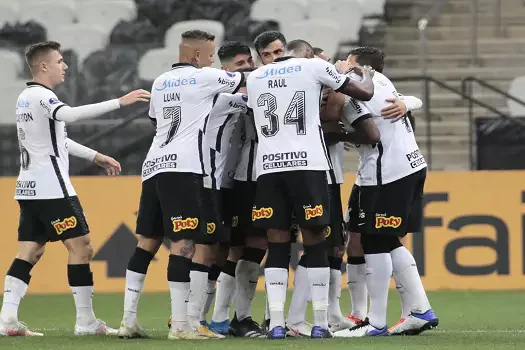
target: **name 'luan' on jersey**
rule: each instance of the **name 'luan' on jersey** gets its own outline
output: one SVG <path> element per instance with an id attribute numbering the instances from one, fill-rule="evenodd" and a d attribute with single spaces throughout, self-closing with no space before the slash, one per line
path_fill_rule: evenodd
<path id="1" fill-rule="evenodd" d="M 203 152 L 204 130 L 213 106 L 220 93 L 235 93 L 243 83 L 244 75 L 240 73 L 232 73 L 212 68 L 199 68 L 187 63 L 173 64 L 172 70 L 161 75 L 154 81 L 152 89 L 149 115 L 156 123 L 157 131 L 142 168 L 142 181 L 146 180 L 161 172 L 182 172 L 200 174 L 205 174 Z"/>
<path id="2" fill-rule="evenodd" d="M 394 123 L 381 117 L 381 110 L 391 104 L 385 101 L 388 97 L 402 98 L 390 80 L 381 73 L 376 72 L 373 78 L 375 91 L 372 100 L 366 102 L 351 100 L 344 111 L 345 116 L 343 122 L 347 125 L 351 125 L 356 119 L 367 114 L 371 115 L 381 134 L 380 142 L 374 145 L 356 145 L 360 157 L 359 168 L 356 179 L 356 184 L 360 186 L 370 186 L 390 183 L 414 173 L 426 167 L 426 162 L 417 144 L 410 122 L 405 118 L 401 121 Z M 352 79 L 361 79 L 357 75 L 352 75 Z"/>
<path id="3" fill-rule="evenodd" d="M 267 65 L 259 68 L 250 74 L 247 81 L 249 99 L 248 104 L 254 111 L 254 118 L 259 141 L 256 160 L 258 177 L 268 173 L 303 170 L 330 170 L 330 164 L 321 126 L 319 113 L 322 85 L 327 86 L 335 90 L 339 89 L 349 78 L 338 73 L 333 65 L 318 58 L 309 59 L 301 58 L 285 57 Z"/>

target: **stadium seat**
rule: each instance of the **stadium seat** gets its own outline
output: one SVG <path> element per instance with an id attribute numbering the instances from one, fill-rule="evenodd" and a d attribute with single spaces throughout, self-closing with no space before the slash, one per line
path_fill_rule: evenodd
<path id="1" fill-rule="evenodd" d="M 338 23 L 340 27 L 338 34 L 332 32 L 332 36 L 338 36 L 342 41 L 351 42 L 355 42 L 359 40 L 359 33 L 362 23 L 362 19 L 363 15 L 361 5 L 358 0 L 340 0 L 336 1 L 328 0 L 309 0 L 308 5 L 310 19 L 327 20 L 333 21 Z"/>
<path id="2" fill-rule="evenodd" d="M 340 40 L 339 35 L 341 35 L 341 31 L 339 23 L 337 22 L 325 20 L 304 20 L 299 22 L 293 23 L 289 26 L 286 27 L 286 31 L 282 31 L 286 38 L 300 38 L 309 42 L 313 46 L 318 46 L 322 48 L 327 55 L 331 56 L 335 55 Z"/>
<path id="3" fill-rule="evenodd" d="M 0 49 L 0 82 L 8 82 L 16 79 L 23 70 L 23 61 L 21 56 L 17 52 L 3 49 Z"/>
<path id="4" fill-rule="evenodd" d="M 382 16 L 384 13 L 384 8 L 386 1 L 387 0 L 359 0 L 360 3 L 362 7 L 363 15 L 364 17 L 371 16 Z"/>
<path id="5" fill-rule="evenodd" d="M 272 20 L 277 21 L 280 25 L 281 31 L 285 32 L 286 27 L 296 22 L 301 21 L 307 18 L 307 8 L 303 0 L 258 0 L 252 4 L 250 17 L 255 20 L 265 21 L 266 20 Z"/>
<path id="6" fill-rule="evenodd" d="M 81 24 L 73 24 L 69 25 L 58 27 L 48 35 L 48 39 L 57 41 L 61 43 L 63 49 L 73 49 L 77 54 L 79 67 L 81 67 L 84 60 L 91 53 L 97 50 L 104 48 L 108 40 L 108 32 L 95 25 Z"/>
<path id="7" fill-rule="evenodd" d="M 77 17 L 80 24 L 94 24 L 110 32 L 120 20 L 130 20 L 135 19 L 137 12 L 136 4 L 131 0 L 106 0 L 102 1 L 96 0 L 83 0 L 77 2 Z"/>
<path id="8" fill-rule="evenodd" d="M 215 44 L 217 48 L 221 45 L 224 39 L 224 33 L 225 31 L 224 26 L 221 22 L 210 20 L 190 20 L 176 23 L 168 29 L 166 33 L 164 42 L 166 47 L 178 47 L 181 38 L 181 34 L 186 31 L 195 29 L 199 29 L 210 33 L 215 35 Z"/>
<path id="9" fill-rule="evenodd" d="M 170 48 L 166 48 L 154 49 L 149 51 L 144 55 L 142 57 L 139 63 L 138 69 L 139 77 L 144 80 L 151 81 L 155 80 L 159 75 L 171 69 L 172 64 L 178 62 L 178 47 L 172 47 Z"/>
<path id="10" fill-rule="evenodd" d="M 49 30 L 58 26 L 66 25 L 74 23 L 76 19 L 75 10 L 73 5 L 74 4 L 58 0 L 41 0 L 43 1 L 33 2 L 27 6 L 20 7 L 20 20 L 23 22 L 27 22 L 31 20 L 40 23 Z"/>
<path id="11" fill-rule="evenodd" d="M 4 3 L 0 3 L 0 28 L 2 28 L 6 23 L 15 24 L 19 19 L 19 14 L 15 5 L 7 1 Z"/>
<path id="12" fill-rule="evenodd" d="M 0 103 L 2 106 L 6 106 L 5 110 L 0 114 L 0 124 L 16 124 L 16 118 L 15 113 L 16 105 L 19 94 L 23 91 L 26 86 L 26 80 L 16 79 L 12 79 L 4 82 L 0 85 Z"/>
<path id="13" fill-rule="evenodd" d="M 521 76 L 514 79 L 511 83 L 509 87 L 508 93 L 513 96 L 525 102 L 525 76 Z M 525 117 L 525 106 L 522 105 L 508 98 L 507 103 L 507 107 L 508 105 L 510 115 L 514 117 Z"/>

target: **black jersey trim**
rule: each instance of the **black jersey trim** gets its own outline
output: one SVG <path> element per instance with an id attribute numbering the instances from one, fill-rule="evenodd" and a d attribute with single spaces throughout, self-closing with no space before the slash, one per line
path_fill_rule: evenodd
<path id="1" fill-rule="evenodd" d="M 201 170 L 203 175 L 206 175 L 204 163 L 203 146 L 203 136 L 204 134 L 202 130 L 199 130 L 198 139 L 198 146 L 199 158 L 201 166 Z"/>
<path id="2" fill-rule="evenodd" d="M 339 92 L 342 90 L 349 84 L 350 80 L 349 76 L 348 78 L 347 76 L 345 80 L 343 83 L 339 88 L 334 91 Z"/>
<path id="3" fill-rule="evenodd" d="M 377 144 L 378 152 L 378 157 L 376 163 L 376 173 L 377 185 L 380 186 L 382 185 L 382 159 L 384 151 L 381 141 Z"/>
<path id="4" fill-rule="evenodd" d="M 51 91 L 53 91 L 52 89 L 47 86 L 40 83 L 35 82 L 31 81 L 32 82 L 28 82 L 27 81 L 26 86 L 30 87 L 34 87 L 39 86 L 47 89 Z"/>
<path id="5" fill-rule="evenodd" d="M 180 62 L 178 63 L 172 64 L 172 69 L 187 67 L 192 67 L 197 68 L 196 66 L 190 63 L 184 62 Z"/>
<path id="6" fill-rule="evenodd" d="M 63 104 L 61 105 L 56 108 L 55 109 L 52 114 L 52 118 L 55 120 L 57 120 L 56 115 L 59 109 L 60 109 L 65 106 L 67 105 L 65 104 Z"/>
<path id="7" fill-rule="evenodd" d="M 51 141 L 54 153 L 54 156 L 58 158 L 60 157 L 58 149 L 57 138 L 56 133 L 56 129 L 55 120 L 53 119 L 49 119 L 49 124 Z"/>
<path id="8" fill-rule="evenodd" d="M 247 181 L 252 181 L 253 173 L 254 162 L 255 156 L 255 150 L 256 142 L 255 140 L 251 140 L 248 163 L 247 172 Z"/>
<path id="9" fill-rule="evenodd" d="M 237 93 L 241 87 L 245 84 L 245 77 L 244 73 L 239 73 L 241 74 L 241 78 L 239 83 L 232 93 L 233 94 Z"/>
<path id="10" fill-rule="evenodd" d="M 223 134 L 228 122 L 232 119 L 234 114 L 228 114 L 227 118 L 225 120 L 221 126 L 219 128 L 217 135 L 216 141 L 215 150 L 220 153 L 221 152 L 222 140 Z"/>
<path id="11" fill-rule="evenodd" d="M 351 126 L 355 128 L 357 125 L 358 124 L 365 120 L 372 118 L 372 115 L 368 113 L 359 117 L 351 123 Z"/>
<path id="12" fill-rule="evenodd" d="M 210 157 L 211 173 L 212 189 L 217 189 L 216 169 L 216 152 L 215 150 L 210 148 Z"/>
<path id="13" fill-rule="evenodd" d="M 333 169 L 333 166 L 330 159 L 328 152 L 328 150 L 325 143 L 323 135 L 322 127 L 319 124 L 319 134 L 322 145 L 324 150 L 325 156 L 329 165 L 330 169 Z"/>
<path id="14" fill-rule="evenodd" d="M 50 157 L 55 173 L 56 176 L 60 185 L 64 198 L 68 198 L 69 196 L 65 183 L 64 179 L 62 176 L 57 160 L 55 156 L 50 155 Z"/>
<path id="15" fill-rule="evenodd" d="M 334 169 L 333 170 L 333 165 L 332 168 L 328 171 L 330 176 L 331 184 L 337 184 L 337 182 Z M 329 148 L 326 148 L 327 153 L 330 159 L 331 159 L 330 155 L 331 156 Z"/>

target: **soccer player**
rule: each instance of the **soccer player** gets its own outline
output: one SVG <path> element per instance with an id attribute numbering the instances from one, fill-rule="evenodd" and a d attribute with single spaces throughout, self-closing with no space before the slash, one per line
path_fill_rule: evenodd
<path id="1" fill-rule="evenodd" d="M 308 278 L 311 288 L 315 322 L 310 336 L 316 338 L 330 337 L 327 318 L 329 273 L 327 253 L 324 240 L 324 230 L 329 221 L 329 200 L 325 171 L 330 169 L 319 118 L 319 104 L 322 84 L 360 99 L 369 100 L 373 94 L 370 70 L 364 69 L 365 78 L 362 85 L 351 82 L 349 78 L 337 72 L 337 68 L 325 61 L 313 59 L 313 48 L 305 41 L 297 40 L 287 44 L 288 56 L 276 59 L 272 64 L 257 69 L 248 78 L 248 104 L 254 111 L 255 121 L 259 142 L 257 153 L 257 187 L 255 203 L 252 215 L 255 226 L 266 230 L 268 239 L 268 255 L 265 271 L 271 322 L 268 337 L 272 339 L 283 339 L 286 335 L 284 320 L 284 304 L 286 295 L 290 247 L 290 225 L 291 213 L 295 213 L 303 236 L 307 261 Z M 349 62 L 338 62 L 337 66 L 343 71 L 347 70 Z"/>
<path id="2" fill-rule="evenodd" d="M 224 337 L 211 331 L 199 321 L 206 297 L 208 276 L 213 259 L 217 235 L 207 233 L 206 214 L 204 209 L 206 198 L 203 192 L 204 156 L 203 151 L 204 131 L 217 95 L 221 93 L 236 93 L 244 82 L 244 74 L 232 73 L 210 67 L 214 61 L 215 48 L 213 35 L 199 30 L 191 30 L 183 33 L 179 47 L 179 62 L 173 65 L 171 70 L 159 76 L 153 83 L 149 115 L 156 123 L 157 132 L 142 168 L 142 188 L 136 232 L 139 236 L 137 247 L 128 264 L 123 318 L 119 332 L 120 337 L 130 338 L 147 336 L 137 322 L 137 311 L 139 298 L 150 262 L 159 248 L 164 237 L 171 241 L 170 254 L 167 274 L 171 297 L 172 326 L 168 335 L 168 339 L 216 339 Z"/>
<path id="3" fill-rule="evenodd" d="M 120 171 L 120 164 L 113 159 L 77 143 L 67 137 L 66 123 L 93 118 L 139 101 L 148 101 L 150 94 L 143 90 L 136 90 L 118 99 L 72 108 L 59 100 L 52 89 L 63 82 L 68 68 L 60 52 L 60 44 L 52 41 L 45 41 L 30 46 L 26 53 L 26 59 L 33 79 L 19 95 L 16 106 L 16 118 L 21 156 L 21 166 L 16 186 L 15 197 L 20 207 L 20 221 L 18 231 L 19 251 L 6 275 L 2 308 L 0 314 L 0 335 L 15 336 L 42 336 L 42 333 L 33 332 L 18 320 L 18 310 L 21 299 L 25 296 L 31 277 L 30 271 L 43 255 L 47 242 L 62 241 L 69 253 L 67 272 L 77 311 L 74 335 L 115 335 L 116 331 L 95 317 L 92 306 L 93 288 L 93 278 L 90 266 L 93 253 L 88 225 L 82 207 L 69 177 L 69 154 L 85 159 L 106 169 L 108 175 L 117 175 Z"/>
<path id="4" fill-rule="evenodd" d="M 370 299 L 370 311 L 368 317 L 353 330 L 345 330 L 335 333 L 335 336 L 348 337 L 381 336 L 390 334 L 386 325 L 386 313 L 389 282 L 392 273 L 410 296 L 412 313 L 404 324 L 406 334 L 418 330 L 431 328 L 437 325 L 438 320 L 430 306 L 420 279 L 415 262 L 411 254 L 402 244 L 399 237 L 403 237 L 409 232 L 417 232 L 420 228 L 422 217 L 422 199 L 426 173 L 426 163 L 417 145 L 411 126 L 406 118 L 397 124 L 381 117 L 381 110 L 389 106 L 388 98 L 400 97 L 390 80 L 380 73 L 374 75 L 375 95 L 371 101 L 363 103 L 353 100 L 345 111 L 344 123 L 349 123 L 356 118 L 368 114 L 372 116 L 381 134 L 380 142 L 372 145 L 363 145 L 353 132 L 347 135 L 347 141 L 357 144 L 360 157 L 359 171 L 349 202 L 349 224 L 351 231 L 361 233 L 361 242 L 366 263 L 365 281 Z M 374 64 L 378 71 L 383 71 L 383 52 L 373 48 L 360 48 L 352 51 L 356 64 Z"/>

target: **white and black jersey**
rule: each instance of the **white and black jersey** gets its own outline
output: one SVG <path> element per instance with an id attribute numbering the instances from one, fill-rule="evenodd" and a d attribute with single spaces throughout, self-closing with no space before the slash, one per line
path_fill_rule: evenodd
<path id="1" fill-rule="evenodd" d="M 37 83 L 27 83 L 27 88 L 19 95 L 16 106 L 16 121 L 21 158 L 21 166 L 16 185 L 15 199 L 19 200 L 30 199 L 49 199 L 64 198 L 77 195 L 69 179 L 69 155 L 67 147 L 67 135 L 65 122 L 56 120 L 56 114 L 59 109 L 65 106 L 57 97 L 53 91 L 45 86 Z"/>
<path id="2" fill-rule="evenodd" d="M 330 163 L 322 131 L 319 112 L 323 85 L 338 91 L 350 79 L 344 75 L 339 74 L 334 66 L 323 60 L 315 58 L 311 59 L 288 57 L 284 57 L 272 63 L 257 69 L 249 75 L 247 82 L 249 100 L 247 105 L 254 110 L 255 125 L 259 141 L 256 160 L 258 177 L 265 174 L 271 173 L 302 170 L 318 170 L 325 171 L 330 169 Z"/>
<path id="3" fill-rule="evenodd" d="M 205 169 L 206 175 L 204 179 L 204 187 L 212 189 L 221 189 L 223 182 L 222 180 L 224 176 L 228 177 L 228 173 L 231 169 L 225 169 L 229 155 L 231 141 L 234 129 L 237 123 L 240 113 L 246 113 L 248 109 L 246 104 L 248 99 L 247 95 L 241 94 L 230 94 L 222 93 L 218 97 L 210 113 L 209 119 L 205 126 L 204 136 L 205 142 Z"/>
<path id="4" fill-rule="evenodd" d="M 243 130 L 243 126 L 244 118 L 248 118 L 249 116 L 245 114 L 241 113 L 237 119 L 236 123 L 233 128 L 233 130 L 230 141 L 230 146 L 226 156 L 226 161 L 225 166 L 222 177 L 221 184 L 221 188 L 234 189 L 234 184 L 235 176 L 237 167 L 241 160 L 241 157 L 243 145 L 243 141 L 242 139 L 244 131 Z"/>
<path id="5" fill-rule="evenodd" d="M 242 116 L 239 121 L 240 134 L 242 143 L 241 153 L 235 172 L 234 180 L 238 181 L 256 181 L 257 175 L 255 164 L 255 160 L 257 152 L 258 138 L 255 126 L 253 114 Z"/>
<path id="6" fill-rule="evenodd" d="M 410 123 L 406 118 L 402 121 L 394 123 L 381 117 L 381 110 L 391 104 L 385 101 L 387 98 L 400 97 L 391 81 L 381 73 L 376 72 L 373 78 L 375 91 L 372 100 L 365 102 L 358 101 L 351 99 L 350 103 L 345 107 L 343 123 L 350 125 L 358 119 L 372 116 L 381 134 L 380 142 L 373 145 L 356 145 L 360 157 L 359 168 L 355 183 L 359 186 L 372 186 L 390 183 L 414 173 L 426 167 L 426 162 L 418 146 Z M 351 77 L 355 79 L 360 79 L 356 76 Z"/>
<path id="7" fill-rule="evenodd" d="M 213 106 L 220 93 L 235 93 L 243 83 L 244 75 L 240 73 L 232 73 L 212 68 L 199 68 L 187 63 L 173 64 L 172 70 L 161 75 L 154 81 L 152 89 L 149 115 L 156 123 L 157 131 L 142 168 L 142 180 L 144 181 L 159 173 L 166 172 L 179 172 L 199 174 L 205 174 L 203 147 L 204 130 Z"/>
<path id="8" fill-rule="evenodd" d="M 327 173 L 328 184 L 344 184 L 344 142 L 339 142 L 335 144 L 327 147 L 332 167 Z"/>

